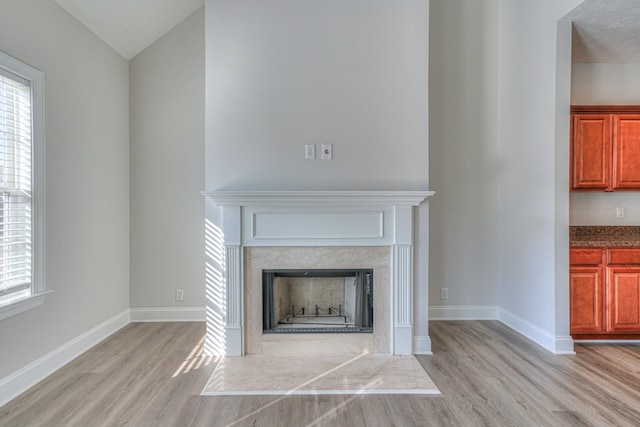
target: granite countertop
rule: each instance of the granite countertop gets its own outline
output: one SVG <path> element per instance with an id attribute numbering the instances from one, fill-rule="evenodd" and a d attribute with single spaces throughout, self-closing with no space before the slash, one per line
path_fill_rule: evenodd
<path id="1" fill-rule="evenodd" d="M 570 226 L 570 243 L 571 247 L 640 247 L 640 226 Z"/>

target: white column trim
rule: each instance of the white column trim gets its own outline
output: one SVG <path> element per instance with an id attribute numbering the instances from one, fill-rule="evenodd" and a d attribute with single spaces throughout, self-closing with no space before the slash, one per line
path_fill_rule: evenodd
<path id="1" fill-rule="evenodd" d="M 243 331 L 244 321 L 244 299 L 242 247 L 239 245 L 225 246 L 226 269 L 225 273 L 227 304 L 226 320 L 227 342 L 227 356 L 242 356 L 244 353 L 244 335 Z"/>
<path id="2" fill-rule="evenodd" d="M 392 256 L 393 292 L 392 299 L 393 315 L 392 324 L 394 329 L 392 346 L 393 354 L 400 355 L 409 355 L 413 353 L 412 345 L 413 335 L 413 301 L 412 297 L 413 291 L 413 245 L 404 244 L 392 246 Z"/>

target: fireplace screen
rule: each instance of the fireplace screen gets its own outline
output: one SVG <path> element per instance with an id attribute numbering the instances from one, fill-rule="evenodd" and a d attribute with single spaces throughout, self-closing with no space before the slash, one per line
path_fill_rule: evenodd
<path id="1" fill-rule="evenodd" d="M 373 269 L 355 269 L 353 270 L 263 270 L 263 331 L 270 333 L 313 333 L 360 332 L 371 333 L 373 329 Z"/>

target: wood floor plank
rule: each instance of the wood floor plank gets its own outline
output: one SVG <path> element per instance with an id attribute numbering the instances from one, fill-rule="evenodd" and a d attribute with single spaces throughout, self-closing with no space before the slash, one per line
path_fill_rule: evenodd
<path id="1" fill-rule="evenodd" d="M 204 325 L 200 323 L 137 323 L 129 325 L 0 409 L 0 427 L 47 426 L 246 426 L 359 426 L 640 426 L 640 345 L 576 345 L 576 355 L 553 355 L 497 321 L 431 321 L 430 330 L 434 355 L 416 357 L 443 394 L 439 396 L 412 396 L 390 395 L 358 396 L 325 395 L 319 396 L 233 396 L 207 397 L 199 395 L 218 361 L 202 354 Z"/>

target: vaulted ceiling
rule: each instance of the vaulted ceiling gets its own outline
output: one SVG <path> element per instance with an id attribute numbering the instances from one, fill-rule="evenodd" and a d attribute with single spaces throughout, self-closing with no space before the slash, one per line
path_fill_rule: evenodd
<path id="1" fill-rule="evenodd" d="M 53 0 L 92 31 L 127 60 L 131 59 L 197 10 L 204 5 L 204 0 Z"/>
<path id="2" fill-rule="evenodd" d="M 125 58 L 129 60 L 204 5 L 204 0 L 53 0 L 75 17 Z M 573 62 L 640 62 L 640 0 L 586 0 L 567 16 L 574 21 Z"/>

